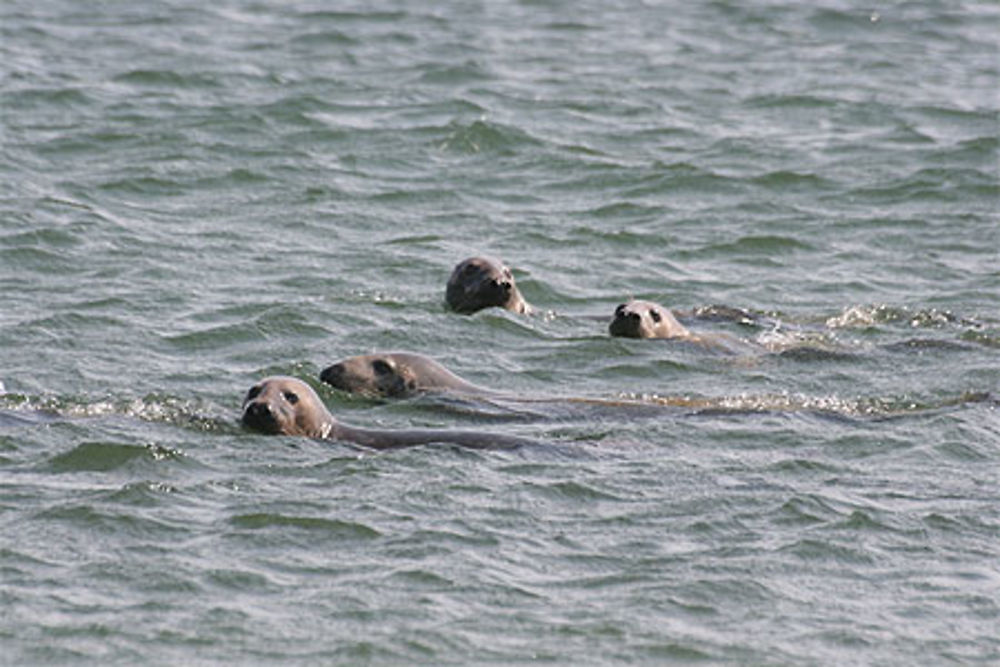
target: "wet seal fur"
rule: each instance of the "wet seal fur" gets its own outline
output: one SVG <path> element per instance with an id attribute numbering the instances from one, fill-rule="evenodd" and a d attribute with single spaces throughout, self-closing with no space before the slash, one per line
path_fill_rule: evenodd
<path id="1" fill-rule="evenodd" d="M 283 376 L 273 376 L 262 379 L 249 390 L 243 402 L 241 422 L 247 427 L 263 434 L 300 436 L 349 442 L 379 450 L 400 448 L 435 443 L 450 443 L 473 449 L 512 449 L 540 443 L 521 438 L 480 432 L 440 430 L 382 430 L 351 427 L 335 419 L 312 388 L 300 379 Z"/>
<path id="2" fill-rule="evenodd" d="M 479 256 L 465 259 L 454 268 L 446 287 L 446 302 L 451 309 L 462 314 L 471 314 L 488 307 L 499 307 L 516 313 L 527 314 L 532 312 L 532 308 L 524 299 L 517 287 L 510 269 L 501 262 L 492 258 Z"/>
<path id="3" fill-rule="evenodd" d="M 320 380 L 340 390 L 371 396 L 405 398 L 428 392 L 447 392 L 484 395 L 496 393 L 488 389 L 469 383 L 426 355 L 408 352 L 391 352 L 354 356 L 343 359 L 325 368 L 320 375 Z"/>

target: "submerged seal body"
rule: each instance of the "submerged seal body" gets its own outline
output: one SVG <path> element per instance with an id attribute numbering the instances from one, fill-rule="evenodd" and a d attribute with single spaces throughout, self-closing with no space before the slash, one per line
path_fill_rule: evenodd
<path id="1" fill-rule="evenodd" d="M 479 256 L 465 259 L 455 267 L 448 281 L 446 289 L 446 301 L 449 307 L 458 313 L 471 314 L 487 307 L 498 307 L 518 313 L 531 313 L 531 308 L 524 299 L 516 285 L 511 270 L 501 262 L 492 258 Z"/>
<path id="2" fill-rule="evenodd" d="M 367 395 L 401 398 L 428 392 L 451 392 L 473 394 L 493 393 L 466 381 L 450 371 L 441 364 L 426 356 L 407 352 L 396 352 L 355 356 L 343 359 L 325 368 L 320 375 L 320 380 L 340 390 Z"/>
<path id="3" fill-rule="evenodd" d="M 441 430 L 384 430 L 355 428 L 341 423 L 334 418 L 311 387 L 295 377 L 273 376 L 261 380 L 249 390 L 243 402 L 242 423 L 250 429 L 266 434 L 302 436 L 350 442 L 376 449 L 390 449 L 435 443 L 451 443 L 474 449 L 511 449 L 539 443 L 520 438 L 487 433 Z"/>
<path id="4" fill-rule="evenodd" d="M 636 338 L 676 338 L 693 339 L 692 333 L 678 321 L 670 310 L 654 302 L 638 300 L 631 300 L 617 307 L 609 327 L 609 331 L 612 336 Z"/>

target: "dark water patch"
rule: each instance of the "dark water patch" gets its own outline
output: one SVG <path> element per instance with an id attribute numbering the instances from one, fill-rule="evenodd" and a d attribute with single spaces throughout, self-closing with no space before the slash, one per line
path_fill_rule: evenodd
<path id="1" fill-rule="evenodd" d="M 419 83 L 450 86 L 464 84 L 487 82 L 493 78 L 489 71 L 477 62 L 471 61 L 456 65 L 426 65 L 421 68 L 421 73 L 418 79 Z"/>
<path id="2" fill-rule="evenodd" d="M 413 13 L 403 10 L 397 11 L 379 10 L 352 11 L 348 10 L 322 10 L 295 11 L 298 17 L 308 23 L 313 24 L 329 23 L 338 24 L 368 23 L 397 25 L 412 19 L 422 22 L 435 23 L 443 23 L 444 20 L 429 14 Z"/>
<path id="3" fill-rule="evenodd" d="M 97 186 L 100 190 L 116 194 L 138 195 L 145 197 L 159 196 L 166 197 L 180 197 L 187 193 L 183 183 L 171 179 L 149 176 L 133 176 L 125 178 L 107 181 Z"/>
<path id="4" fill-rule="evenodd" d="M 874 556 L 867 553 L 863 548 L 833 541 L 810 538 L 805 538 L 780 547 L 779 552 L 792 555 L 803 561 L 810 562 L 829 562 L 852 566 L 857 565 L 872 565 L 876 562 Z"/>
<path id="5" fill-rule="evenodd" d="M 576 481 L 562 481 L 542 485 L 531 483 L 526 486 L 525 490 L 533 495 L 538 495 L 552 500 L 567 501 L 623 501 L 622 497 L 597 488 L 592 485 Z"/>
<path id="6" fill-rule="evenodd" d="M 243 323 L 238 324 L 222 325 L 195 332 L 166 336 L 163 340 L 178 351 L 201 352 L 214 349 L 228 349 L 235 343 L 249 343 L 266 341 L 269 337 L 259 326 Z"/>
<path id="7" fill-rule="evenodd" d="M 954 203 L 965 197 L 976 199 L 984 197 L 993 200 L 1000 196 L 1000 186 L 992 174 L 974 169 L 942 169 L 926 168 L 890 182 L 872 187 L 857 188 L 849 192 L 848 196 L 863 201 L 882 204 L 901 202 L 912 203 L 918 201 L 930 201 Z"/>
<path id="8" fill-rule="evenodd" d="M 772 513 L 771 520 L 780 525 L 807 526 L 826 525 L 840 517 L 842 513 L 821 497 L 814 495 L 807 495 L 793 497 L 784 503 L 777 511 Z M 812 471 L 816 466 L 810 465 L 806 467 Z"/>
<path id="9" fill-rule="evenodd" d="M 202 73 L 182 73 L 175 70 L 164 70 L 136 69 L 118 75 L 113 78 L 114 82 L 153 88 L 178 88 L 182 89 L 197 88 L 214 88 L 221 86 L 215 77 Z"/>
<path id="10" fill-rule="evenodd" d="M 943 353 L 964 352 L 975 349 L 967 344 L 956 342 L 951 340 L 920 338 L 912 338 L 907 340 L 880 346 L 883 350 L 896 353 L 914 353 L 921 357 L 924 353 Z"/>
<path id="11" fill-rule="evenodd" d="M 84 90 L 70 87 L 61 87 L 57 88 L 25 88 L 5 92 L 3 105 L 6 109 L 25 112 L 38 111 L 50 112 L 54 108 L 59 108 L 67 110 L 80 110 L 93 104 L 97 101 Z"/>
<path id="12" fill-rule="evenodd" d="M 946 459 L 961 462 L 968 462 L 972 463 L 979 462 L 987 465 L 992 460 L 989 451 L 985 450 L 977 443 L 972 443 L 961 441 L 949 441 L 935 444 L 934 449 L 937 454 Z"/>
<path id="13" fill-rule="evenodd" d="M 741 181 L 689 163 L 656 163 L 639 179 L 637 185 L 624 189 L 621 196 L 627 199 L 641 199 L 645 197 L 662 197 L 674 192 L 680 192 L 685 195 L 736 194 L 745 186 Z"/>
<path id="14" fill-rule="evenodd" d="M 833 185 L 828 180 L 812 173 L 803 173 L 783 170 L 766 173 L 749 179 L 752 183 L 766 188 L 779 189 L 783 192 L 796 191 L 804 191 L 812 193 L 829 188 Z"/>
<path id="15" fill-rule="evenodd" d="M 629 249 L 647 249 L 652 245 L 662 244 L 662 237 L 656 233 L 645 233 L 631 229 L 598 229 L 581 226 L 568 230 L 568 240 L 583 245 L 599 242 L 612 244 L 617 247 Z"/>
<path id="16" fill-rule="evenodd" d="M 750 97 L 745 102 L 749 107 L 768 108 L 795 108 L 810 111 L 832 107 L 839 103 L 838 99 L 823 96 L 808 94 L 787 94 L 767 93 Z"/>
<path id="17" fill-rule="evenodd" d="M 341 30 L 318 30 L 304 34 L 296 35 L 290 42 L 290 46 L 300 46 L 311 47 L 331 45 L 338 46 L 353 46 L 359 43 L 358 39 Z"/>
<path id="18" fill-rule="evenodd" d="M 337 540 L 370 540 L 382 536 L 379 531 L 367 525 L 353 522 L 321 517 L 298 516 L 270 513 L 253 513 L 237 515 L 229 519 L 229 523 L 236 528 L 250 530 L 291 530 L 302 531 L 318 538 Z"/>
<path id="19" fill-rule="evenodd" d="M 179 492 L 178 488 L 168 483 L 153 481 L 129 483 L 109 495 L 108 500 L 130 506 L 139 507 L 149 507 L 160 506 L 163 502 L 165 497 Z"/>
<path id="20" fill-rule="evenodd" d="M 636 222 L 652 222 L 660 219 L 667 211 L 665 207 L 656 205 L 644 205 L 626 201 L 621 201 L 616 203 L 604 204 L 585 212 L 587 216 L 599 220 L 625 221 Z"/>
<path id="21" fill-rule="evenodd" d="M 70 274 L 79 269 L 79 259 L 67 254 L 60 252 L 58 248 L 51 250 L 39 247 L 6 247 L 0 249 L 0 258 L 6 266 L 29 272 L 57 272 L 61 274 Z"/>
<path id="22" fill-rule="evenodd" d="M 815 252 L 816 248 L 810 244 L 799 239 L 785 236 L 769 235 L 751 235 L 742 237 L 732 242 L 713 244 L 699 250 L 694 254 L 698 257 L 723 256 L 728 257 L 766 257 L 792 255 L 804 252 Z"/>
<path id="23" fill-rule="evenodd" d="M 445 137 L 436 143 L 440 150 L 462 154 L 495 153 L 507 156 L 514 155 L 520 149 L 539 145 L 538 141 L 523 130 L 516 127 L 478 119 L 470 124 L 452 123 L 445 131 Z"/>
<path id="24" fill-rule="evenodd" d="M 120 511 L 112 511 L 106 508 L 77 504 L 67 504 L 39 511 L 33 515 L 33 519 L 40 522 L 52 522 L 66 526 L 75 531 L 92 532 L 109 536 L 126 536 L 157 541 L 168 539 L 184 539 L 190 535 L 189 526 L 140 515 L 132 508 L 125 507 Z"/>
<path id="25" fill-rule="evenodd" d="M 795 347 L 778 352 L 776 356 L 782 359 L 790 360 L 802 363 L 844 362 L 857 361 L 863 358 L 857 353 L 851 352 L 844 350 L 839 350 L 803 345 L 805 346 Z"/>
<path id="26" fill-rule="evenodd" d="M 205 573 L 204 578 L 206 587 L 220 588 L 234 592 L 254 592 L 258 593 L 277 592 L 281 589 L 272 578 L 258 572 L 253 572 L 245 570 L 229 569 L 215 569 Z"/>
<path id="27" fill-rule="evenodd" d="M 132 468 L 136 464 L 156 463 L 166 461 L 177 461 L 183 458 L 183 453 L 158 445 L 147 445 L 143 446 L 101 442 L 89 442 L 76 446 L 72 450 L 56 455 L 49 460 L 46 467 L 55 473 L 65 473 L 95 471 L 105 472 L 125 468 Z"/>
<path id="28" fill-rule="evenodd" d="M 980 330 L 967 330 L 960 335 L 961 340 L 966 341 L 989 348 L 1000 348 L 1000 329 L 992 328 Z"/>
<path id="29" fill-rule="evenodd" d="M 53 411 L 28 409 L 23 408 L 11 410 L 0 409 L 0 429 L 7 429 L 36 426 L 54 422 L 59 420 L 59 414 Z M 0 405 L 8 404 L 14 406 L 18 406 L 20 400 L 27 400 L 23 397 L 0 394 Z M 4 447 L 0 445 L 0 451 Z"/>

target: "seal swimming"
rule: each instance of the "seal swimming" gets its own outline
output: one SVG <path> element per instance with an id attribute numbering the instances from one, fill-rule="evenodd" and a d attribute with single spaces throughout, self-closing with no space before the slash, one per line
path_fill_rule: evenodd
<path id="1" fill-rule="evenodd" d="M 676 340 L 697 345 L 704 349 L 725 354 L 756 354 L 760 351 L 756 346 L 724 333 L 693 333 L 679 322 L 671 310 L 655 302 L 640 300 L 631 300 L 617 306 L 608 331 L 612 336 L 647 339 L 651 338 Z"/>
<path id="2" fill-rule="evenodd" d="M 532 309 L 520 293 L 510 269 L 501 262 L 492 258 L 479 256 L 465 259 L 455 267 L 448 281 L 446 289 L 446 302 L 451 309 L 462 314 L 471 314 L 488 307 L 499 307 L 514 312 L 524 314 L 530 313 Z"/>
<path id="3" fill-rule="evenodd" d="M 325 368 L 320 375 L 320 380 L 340 390 L 371 396 L 402 398 L 428 392 L 450 392 L 470 394 L 493 394 L 491 390 L 469 383 L 426 355 L 408 352 L 392 352 L 356 356 L 345 358 Z"/>
<path id="4" fill-rule="evenodd" d="M 435 430 L 386 430 L 351 427 L 336 420 L 310 386 L 297 378 L 282 376 L 271 376 L 258 381 L 248 392 L 243 402 L 241 422 L 247 427 L 263 434 L 300 436 L 349 442 L 376 449 L 393 449 L 435 443 L 450 443 L 473 449 L 512 449 L 540 443 L 526 439 L 495 434 L 465 431 Z"/>

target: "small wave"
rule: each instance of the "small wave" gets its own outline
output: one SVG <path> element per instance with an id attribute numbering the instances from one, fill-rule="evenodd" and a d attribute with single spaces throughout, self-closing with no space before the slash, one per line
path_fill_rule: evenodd
<path id="1" fill-rule="evenodd" d="M 993 400 L 988 392 L 969 391 L 953 397 L 934 400 L 922 400 L 909 397 L 886 397 L 844 398 L 836 396 L 813 396 L 789 393 L 767 394 L 746 394 L 718 397 L 623 393 L 618 395 L 622 405 L 633 403 L 687 409 L 694 414 L 787 413 L 805 412 L 855 418 L 877 418 L 916 414 L 951 407 Z"/>
<path id="2" fill-rule="evenodd" d="M 201 73 L 184 73 L 168 70 L 151 70 L 141 69 L 127 72 L 114 77 L 115 82 L 145 86 L 175 88 L 193 88 L 216 87 L 220 84 L 214 78 Z"/>
<path id="3" fill-rule="evenodd" d="M 475 82 L 484 82 L 493 78 L 488 71 L 475 62 L 470 61 L 459 65 L 429 65 L 425 67 L 419 78 L 420 83 L 452 85 Z"/>
<path id="4" fill-rule="evenodd" d="M 180 451 L 158 445 L 130 445 L 115 443 L 89 442 L 76 446 L 71 450 L 52 457 L 48 462 L 48 467 L 55 472 L 109 471 L 128 466 L 135 462 L 155 462 L 179 460 L 184 456 Z"/>
<path id="5" fill-rule="evenodd" d="M 516 128 L 484 120 L 478 120 L 468 125 L 456 123 L 449 126 L 447 136 L 440 145 L 441 150 L 458 153 L 475 154 L 487 152 L 496 152 L 510 154 L 515 147 L 530 145 L 538 145 L 538 141 L 526 133 Z"/>
<path id="6" fill-rule="evenodd" d="M 290 41 L 293 45 L 297 44 L 311 46 L 336 45 L 356 45 L 358 40 L 345 32 L 338 30 L 321 30 L 296 36 Z"/>
<path id="7" fill-rule="evenodd" d="M 278 528 L 289 528 L 324 534 L 332 538 L 345 539 L 372 539 L 382 536 L 379 531 L 367 525 L 358 523 L 321 517 L 295 516 L 263 512 L 237 515 L 230 519 L 229 523 L 235 527 L 245 529 L 256 530 Z"/>
<path id="8" fill-rule="evenodd" d="M 142 421 L 173 424 L 201 431 L 227 431 L 233 427 L 231 417 L 213 416 L 202 411 L 203 407 L 187 399 L 152 394 L 139 398 L 129 398 L 86 400 L 55 396 L 31 396 L 15 394 L 0 395 L 0 410 L 4 410 L 5 419 L 15 425 L 43 424 L 66 420 L 120 416 L 135 418 Z"/>
<path id="9" fill-rule="evenodd" d="M 825 323 L 827 327 L 835 329 L 846 328 L 867 328 L 882 324 L 901 323 L 906 324 L 911 328 L 939 328 L 954 325 L 981 327 L 982 323 L 972 318 L 960 316 L 950 311 L 933 308 L 922 308 L 914 309 L 904 306 L 892 306 L 885 304 L 849 305 L 838 315 L 826 319 Z"/>

